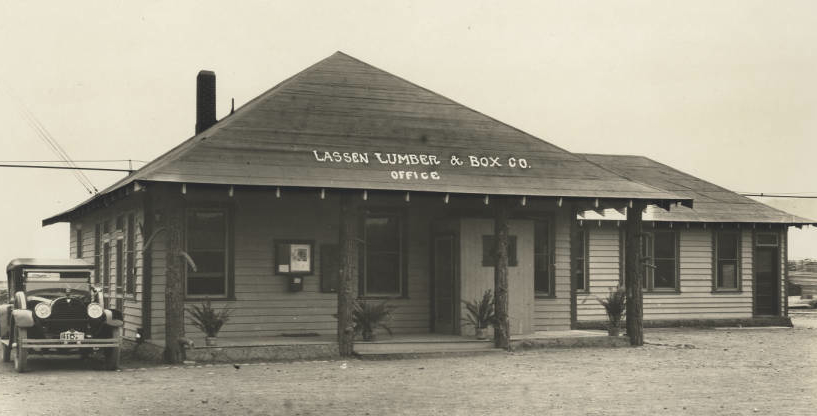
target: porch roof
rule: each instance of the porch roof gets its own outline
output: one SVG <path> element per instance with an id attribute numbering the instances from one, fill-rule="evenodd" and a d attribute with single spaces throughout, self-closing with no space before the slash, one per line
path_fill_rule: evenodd
<path id="1" fill-rule="evenodd" d="M 75 208 L 44 220 L 45 225 L 65 220 L 75 210 L 92 201 L 137 181 L 261 186 L 304 187 L 479 194 L 643 200 L 664 205 L 677 202 L 691 206 L 691 199 L 620 175 L 540 139 L 398 77 L 342 53 L 337 52 L 270 89 L 204 131 L 192 137 Z"/>
<path id="2" fill-rule="evenodd" d="M 797 225 L 817 225 L 816 221 L 794 215 L 767 205 L 643 156 L 617 155 L 583 154 L 586 159 L 625 177 L 657 187 L 679 195 L 694 199 L 695 203 L 694 208 L 682 206 L 673 208 L 669 211 L 648 207 L 642 217 L 644 221 L 674 222 L 737 223 L 763 223 Z M 580 216 L 583 220 L 626 220 L 625 216 L 616 210 L 609 209 L 598 212 L 586 211 Z"/>

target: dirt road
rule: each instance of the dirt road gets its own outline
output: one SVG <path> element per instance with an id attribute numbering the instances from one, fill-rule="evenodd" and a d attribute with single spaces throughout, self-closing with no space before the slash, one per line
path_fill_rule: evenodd
<path id="1" fill-rule="evenodd" d="M 103 372 L 78 359 L 32 359 L 32 373 L 17 375 L 9 364 L 0 366 L 0 415 L 115 415 L 124 414 L 147 415 L 230 414 L 235 415 L 328 415 L 436 414 L 445 415 L 510 414 L 622 415 L 626 414 L 687 415 L 800 415 L 813 414 L 817 406 L 817 314 L 795 317 L 795 329 L 646 330 L 648 345 L 642 348 L 541 350 L 510 354 L 386 361 L 343 361 L 251 364 L 238 367 L 223 365 L 182 368 L 156 367 L 126 369 L 120 372 Z"/>

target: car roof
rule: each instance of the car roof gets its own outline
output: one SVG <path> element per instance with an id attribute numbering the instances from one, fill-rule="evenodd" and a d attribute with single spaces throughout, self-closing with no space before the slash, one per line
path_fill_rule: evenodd
<path id="1" fill-rule="evenodd" d="M 16 269 L 27 267 L 62 269 L 84 269 L 93 270 L 93 264 L 81 259 L 60 259 L 38 258 L 15 258 L 7 266 L 7 272 Z"/>

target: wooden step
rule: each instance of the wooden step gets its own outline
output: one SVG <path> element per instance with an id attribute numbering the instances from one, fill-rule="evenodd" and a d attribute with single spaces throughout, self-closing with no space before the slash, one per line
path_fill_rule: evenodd
<path id="1" fill-rule="evenodd" d="M 426 340 L 422 341 L 400 340 L 399 341 L 381 342 L 356 342 L 354 349 L 356 353 L 361 355 L 372 354 L 416 354 L 429 353 L 452 352 L 469 352 L 490 350 L 494 349 L 493 342 L 488 340 L 438 341 L 432 341 Z"/>

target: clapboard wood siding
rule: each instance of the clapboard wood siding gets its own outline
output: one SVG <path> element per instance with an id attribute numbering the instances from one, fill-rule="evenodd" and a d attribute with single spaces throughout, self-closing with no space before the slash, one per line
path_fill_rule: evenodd
<path id="1" fill-rule="evenodd" d="M 112 205 L 92 212 L 71 222 L 70 231 L 71 249 L 70 253 L 71 257 L 76 257 L 77 253 L 76 231 L 77 227 L 82 227 L 82 258 L 90 263 L 94 263 L 94 256 L 95 230 L 96 224 L 101 224 L 106 221 L 110 221 L 110 232 L 101 234 L 100 253 L 105 242 L 111 244 L 110 269 L 111 287 L 104 294 L 111 302 L 110 307 L 114 307 L 116 270 L 116 243 L 119 238 L 123 239 L 122 274 L 123 287 L 126 281 L 127 241 L 125 230 L 127 225 L 127 215 L 134 214 L 134 240 L 135 244 L 134 257 L 134 276 L 135 282 L 133 295 L 125 295 L 124 300 L 123 314 L 124 326 L 123 336 L 129 339 L 134 339 L 138 328 L 142 328 L 142 254 L 143 238 L 139 224 L 144 223 L 144 214 L 139 200 L 140 196 L 132 195 L 131 197 L 118 201 Z M 123 230 L 116 230 L 116 218 L 121 215 L 124 219 Z M 100 260 L 100 268 L 104 266 Z"/>
<path id="2" fill-rule="evenodd" d="M 220 337 L 246 337 L 280 335 L 286 333 L 314 333 L 329 335 L 336 333 L 337 294 L 321 292 L 320 245 L 338 243 L 339 209 L 339 195 L 328 191 L 325 199 L 321 200 L 318 192 L 289 192 L 276 199 L 274 191 L 236 190 L 233 198 L 226 198 L 226 191 L 218 194 L 197 191 L 191 185 L 186 196 L 188 206 L 195 206 L 198 201 L 220 201 L 234 204 L 235 252 L 234 262 L 235 300 L 212 302 L 215 307 L 228 307 L 234 310 L 232 317 L 219 334 Z M 430 218 L 436 214 L 422 200 L 399 204 L 381 204 L 374 196 L 367 205 L 367 209 L 405 212 L 405 228 L 408 246 L 405 252 L 408 277 L 407 297 L 388 300 L 389 304 L 396 306 L 390 326 L 397 333 L 429 332 L 429 302 L 428 283 Z M 274 241 L 288 239 L 314 240 L 314 273 L 304 277 L 303 291 L 289 293 L 287 277 L 274 274 Z M 153 279 L 152 332 L 155 337 L 163 338 L 164 324 L 165 242 L 160 238 L 154 243 Z M 197 336 L 201 333 L 187 321 L 184 329 L 188 335 Z M 201 301 L 186 301 L 187 305 L 196 304 Z"/>
<path id="3" fill-rule="evenodd" d="M 712 230 L 699 228 L 689 229 L 677 229 L 680 234 L 680 293 L 644 292 L 644 320 L 686 319 L 751 318 L 752 312 L 752 239 L 751 231 L 745 229 L 741 234 L 741 267 L 742 291 L 738 293 L 712 293 Z M 619 284 L 619 228 L 606 224 L 601 227 L 589 226 L 589 269 L 590 293 L 578 295 L 578 321 L 595 321 L 607 319 L 603 309 L 596 299 L 607 296 L 609 289 Z"/>
<path id="4" fill-rule="evenodd" d="M 555 256 L 554 270 L 555 274 L 555 296 L 547 298 L 535 298 L 533 316 L 534 320 L 533 327 L 534 331 L 557 330 L 566 330 L 570 328 L 570 212 L 567 208 L 557 211 L 554 223 L 555 230 L 554 234 Z"/>

